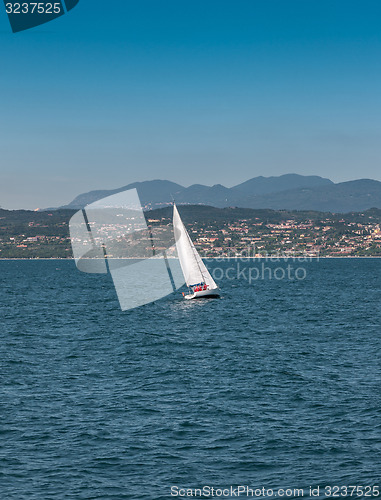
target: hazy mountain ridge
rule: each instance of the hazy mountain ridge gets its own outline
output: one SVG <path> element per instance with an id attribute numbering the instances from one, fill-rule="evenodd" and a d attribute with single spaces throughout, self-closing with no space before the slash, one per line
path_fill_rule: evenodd
<path id="1" fill-rule="evenodd" d="M 369 179 L 362 179 L 334 184 L 331 180 L 317 176 L 304 176 L 296 174 L 288 174 L 277 177 L 256 177 L 231 188 L 218 184 L 211 186 L 196 184 L 187 187 L 165 180 L 159 180 L 136 182 L 114 190 L 99 190 L 81 194 L 69 204 L 59 208 L 80 209 L 86 205 L 105 197 L 130 189 L 136 188 L 142 204 L 145 209 L 153 209 L 166 206 L 174 200 L 179 204 L 196 204 L 209 205 L 220 208 L 235 206 L 245 208 L 284 210 L 310 210 L 334 212 L 353 212 L 366 210 L 374 207 L 381 208 L 381 182 Z"/>
<path id="2" fill-rule="evenodd" d="M 280 176 L 264 177 L 262 176 L 256 177 L 233 187 L 232 189 L 241 191 L 251 195 L 260 195 L 300 188 L 333 185 L 334 183 L 329 179 L 318 176 L 303 176 L 296 174 L 287 174 Z"/>

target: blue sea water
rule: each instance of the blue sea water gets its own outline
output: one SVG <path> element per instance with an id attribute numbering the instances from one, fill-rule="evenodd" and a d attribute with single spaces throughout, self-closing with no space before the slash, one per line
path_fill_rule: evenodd
<path id="1" fill-rule="evenodd" d="M 304 264 L 308 276 L 303 280 L 260 279 L 250 284 L 243 276 L 221 280 L 222 299 L 205 301 L 184 301 L 179 293 L 129 312 L 121 312 L 109 277 L 79 273 L 72 261 L 0 261 L 1 299 L 0 500 L 127 499 L 171 499 L 171 486 L 186 487 L 245 485 L 254 488 L 305 488 L 330 485 L 375 485 L 381 483 L 381 259 L 325 259 Z M 226 270 L 232 262 L 208 264 Z M 259 262 L 242 265 L 260 267 Z"/>

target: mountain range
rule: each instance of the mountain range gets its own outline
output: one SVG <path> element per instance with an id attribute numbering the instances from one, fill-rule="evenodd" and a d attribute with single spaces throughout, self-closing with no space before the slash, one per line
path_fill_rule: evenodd
<path id="1" fill-rule="evenodd" d="M 127 190 L 136 188 L 138 192 L 142 205 L 145 210 L 158 208 L 170 205 L 174 198 L 177 204 L 193 204 L 208 205 L 220 208 L 231 207 L 254 208 L 282 210 L 311 210 L 342 213 L 353 212 L 359 212 L 372 208 L 381 208 L 381 182 L 369 179 L 362 179 L 338 183 L 334 183 L 329 179 L 317 176 L 304 176 L 296 174 L 287 174 L 276 177 L 256 177 L 230 188 L 217 184 L 213 186 L 208 186 L 197 184 L 185 187 L 170 181 L 162 180 L 156 180 L 133 183 L 114 190 L 102 190 L 92 191 L 79 195 L 71 203 L 59 208 L 72 209 L 79 209 L 102 198 Z"/>

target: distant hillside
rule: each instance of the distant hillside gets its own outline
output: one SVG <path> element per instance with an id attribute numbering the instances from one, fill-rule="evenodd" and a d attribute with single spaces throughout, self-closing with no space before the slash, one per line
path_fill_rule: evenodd
<path id="1" fill-rule="evenodd" d="M 381 182 L 367 179 L 351 181 L 312 188 L 307 187 L 266 195 L 253 197 L 247 207 L 258 208 L 266 207 L 266 208 L 290 210 L 312 210 L 344 213 L 351 212 L 357 212 L 369 209 L 373 207 L 381 208 Z"/>
<path id="2" fill-rule="evenodd" d="M 171 196 L 175 196 L 179 192 L 185 189 L 183 186 L 166 180 L 152 180 L 154 181 L 137 182 L 112 190 L 97 190 L 82 194 L 76 197 L 72 202 L 65 206 L 59 208 L 74 209 L 80 209 L 87 205 L 105 197 L 127 190 L 136 188 L 138 192 L 143 205 L 147 205 L 147 208 L 154 206 L 158 206 L 170 203 L 172 199 Z"/>
<path id="3" fill-rule="evenodd" d="M 320 221 L 325 219 L 329 219 L 333 221 L 345 221 L 346 224 L 355 223 L 381 223 L 381 209 L 373 208 L 363 212 L 335 213 L 325 212 L 310 210 L 282 210 L 242 208 L 236 207 L 218 208 L 209 206 L 195 205 L 187 205 L 178 207 L 181 217 L 185 224 L 191 224 L 195 222 L 206 224 L 215 223 L 225 223 L 236 222 L 242 220 L 252 220 L 268 223 L 280 223 L 290 219 L 300 223 L 307 221 Z M 148 222 L 151 219 L 167 219 L 171 220 L 173 215 L 173 208 L 170 206 L 163 208 L 150 210 L 145 212 L 145 216 Z"/>
<path id="4" fill-rule="evenodd" d="M 187 188 L 175 183 L 164 180 L 157 180 L 133 183 L 118 189 L 93 191 L 78 196 L 74 201 L 62 208 L 73 209 L 79 209 L 97 200 L 129 189 L 136 188 L 144 209 L 159 208 L 171 204 L 173 198 L 179 204 L 195 204 L 208 205 L 220 208 L 231 207 L 258 208 L 280 210 L 313 210 L 325 212 L 337 212 L 341 213 L 367 210 L 373 207 L 381 208 L 381 182 L 368 179 L 363 179 L 335 184 L 331 180 L 317 176 L 303 176 L 295 174 L 289 174 L 276 177 L 256 177 L 231 188 L 224 187 L 220 184 L 209 186 L 195 184 Z"/>
<path id="5" fill-rule="evenodd" d="M 277 177 L 265 177 L 261 176 L 253 178 L 232 188 L 250 195 L 261 195 L 285 191 L 293 189 L 304 188 L 309 187 L 309 188 L 332 185 L 334 184 L 331 180 L 317 176 L 303 176 L 295 174 L 287 174 Z"/>
<path id="6" fill-rule="evenodd" d="M 290 250 L 299 251 L 311 250 L 311 245 L 318 248 L 322 255 L 355 255 L 381 256 L 381 241 L 380 236 L 381 209 L 373 209 L 359 213 L 333 214 L 310 211 L 295 211 L 237 208 L 220 208 L 197 205 L 183 205 L 178 208 L 184 223 L 191 231 L 192 239 L 212 256 L 214 247 L 223 247 L 238 250 L 256 241 L 264 251 L 273 252 Z M 58 210 L 53 212 L 9 211 L 0 209 L 0 258 L 72 258 L 72 252 L 69 235 L 69 220 L 75 214 L 74 210 Z M 149 225 L 164 224 L 172 220 L 173 208 L 169 207 L 145 211 L 145 216 Z M 286 224 L 288 227 L 274 229 L 273 224 Z M 196 241 L 200 237 L 207 237 L 207 242 Z"/>

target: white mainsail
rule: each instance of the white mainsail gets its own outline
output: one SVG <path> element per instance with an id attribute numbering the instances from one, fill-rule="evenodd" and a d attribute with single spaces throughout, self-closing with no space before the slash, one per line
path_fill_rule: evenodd
<path id="1" fill-rule="evenodd" d="M 204 283 L 208 286 L 209 290 L 214 290 L 218 288 L 193 244 L 187 231 L 181 219 L 175 204 L 174 203 L 173 212 L 173 222 L 176 245 L 180 263 L 187 286 L 192 286 L 197 284 Z"/>

